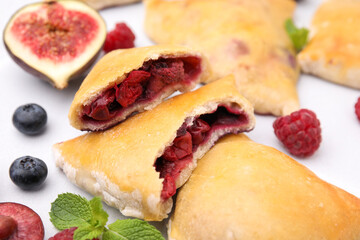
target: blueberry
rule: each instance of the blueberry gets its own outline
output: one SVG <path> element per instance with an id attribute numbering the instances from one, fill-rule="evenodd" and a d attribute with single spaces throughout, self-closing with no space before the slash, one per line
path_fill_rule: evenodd
<path id="1" fill-rule="evenodd" d="M 45 110 L 40 106 L 36 104 L 27 104 L 21 106 L 17 108 L 13 115 L 13 116 L 12 120 L 15 127 L 21 132 L 27 135 L 35 135 L 41 133 L 45 126 L 47 121 L 47 115 Z"/>
<path id="2" fill-rule="evenodd" d="M 25 190 L 29 190 L 34 189 L 40 186 L 45 180 L 47 176 L 48 170 L 45 162 L 37 158 L 29 156 L 24 156 L 15 160 L 12 164 L 9 170 L 10 177 L 14 184 L 21 188 Z"/>

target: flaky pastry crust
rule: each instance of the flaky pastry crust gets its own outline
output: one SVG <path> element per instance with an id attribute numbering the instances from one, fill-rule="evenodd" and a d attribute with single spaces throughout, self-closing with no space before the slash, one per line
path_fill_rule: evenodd
<path id="1" fill-rule="evenodd" d="M 176 183 L 179 188 L 187 179 L 196 165 L 196 161 L 207 151 L 221 135 L 232 132 L 250 131 L 255 126 L 255 118 L 253 114 L 253 108 L 249 102 L 238 93 L 235 86 L 235 82 L 233 76 L 229 76 L 207 85 L 193 92 L 186 93 L 167 100 L 152 110 L 135 115 L 124 122 L 106 131 L 89 133 L 68 141 L 60 143 L 54 145 L 56 163 L 71 181 L 94 195 L 102 197 L 107 204 L 118 208 L 124 215 L 159 221 L 167 217 L 172 205 L 171 197 L 165 201 L 161 200 L 162 182 L 154 166 L 156 159 L 162 155 L 166 147 L 171 145 L 177 134 L 177 130 L 186 122 L 192 123 L 192 119 L 197 116 L 215 111 L 218 105 L 228 105 L 244 113 L 247 117 L 246 123 L 233 129 L 224 129 L 214 133 L 208 144 L 199 147 L 193 154 L 193 160 L 182 172 Z"/>
<path id="2" fill-rule="evenodd" d="M 308 169 L 283 153 L 273 148 L 255 143 L 242 134 L 228 136 L 220 140 L 203 158 L 198 161 L 198 165 L 187 182 L 179 191 L 174 212 L 169 223 L 169 240 L 183 240 L 187 239 L 198 240 L 206 239 L 211 240 L 235 240 L 262 240 L 266 239 L 289 240 L 317 240 L 321 239 L 332 240 L 337 240 L 341 239 L 354 240 L 360 239 L 360 199 L 320 179 Z"/>
<path id="3" fill-rule="evenodd" d="M 360 89 L 360 24 L 359 14 L 360 10 L 360 2 L 356 0 L 346 0 L 342 1 L 334 0 L 330 0 L 323 3 L 317 11 L 312 22 L 311 29 L 312 38 L 298 57 L 302 70 L 306 73 L 310 73 L 332 82 L 354 88 Z"/>

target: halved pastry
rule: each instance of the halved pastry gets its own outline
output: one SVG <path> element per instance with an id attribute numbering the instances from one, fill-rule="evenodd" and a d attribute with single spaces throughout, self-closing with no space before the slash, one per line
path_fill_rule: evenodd
<path id="1" fill-rule="evenodd" d="M 54 145 L 56 163 L 64 172 L 71 181 L 94 195 L 102 197 L 106 203 L 119 209 L 124 215 L 158 221 L 166 218 L 172 207 L 172 196 L 176 193 L 176 189 L 185 183 L 196 165 L 196 161 L 203 156 L 221 136 L 230 133 L 237 133 L 252 130 L 255 124 L 252 105 L 237 92 L 233 76 L 229 76 L 194 91 L 177 96 L 162 103 L 151 111 L 147 111 L 133 116 L 126 121 L 104 132 L 92 132 L 68 141 Z"/>
<path id="2" fill-rule="evenodd" d="M 322 239 L 331 240 L 360 240 L 360 199 L 320 179 L 308 169 L 291 158 L 275 149 L 253 142 L 244 135 L 231 135 L 222 139 L 201 159 L 188 181 L 182 188 L 177 196 L 175 210 L 169 223 L 169 240 L 219 240 L 232 240 L 236 239 L 247 240 L 262 240 L 266 239 L 287 240 L 318 240 Z"/>
<path id="3" fill-rule="evenodd" d="M 360 89 L 360 20 L 359 16 L 360 10 L 360 1 L 356 0 L 345 0 L 341 1 L 335 0 L 330 0 L 323 3 L 317 11 L 312 22 L 311 31 L 312 38 L 308 44 L 298 57 L 302 70 L 306 73 L 310 73 L 330 81 L 347 86 Z"/>
<path id="4" fill-rule="evenodd" d="M 208 78 L 211 73 L 207 62 L 200 53 L 183 46 L 165 45 L 154 46 L 112 51 L 106 55 L 97 63 L 83 82 L 75 96 L 70 108 L 69 117 L 71 125 L 78 129 L 96 131 L 103 130 L 115 125 L 124 120 L 133 113 L 151 109 L 158 105 L 162 100 L 178 90 L 185 92 L 190 90 L 196 86 L 196 84 Z"/>
<path id="5" fill-rule="evenodd" d="M 208 80 L 216 79 L 234 73 L 240 91 L 254 106 L 256 113 L 279 115 L 286 115 L 300 108 L 296 88 L 299 71 L 295 51 L 285 31 L 284 24 L 286 19 L 291 18 L 295 5 L 295 1 L 283 0 L 182 0 L 175 1 L 159 0 L 145 0 L 146 10 L 145 29 L 150 38 L 157 43 L 166 43 L 187 45 L 200 50 L 209 60 L 215 77 Z"/>

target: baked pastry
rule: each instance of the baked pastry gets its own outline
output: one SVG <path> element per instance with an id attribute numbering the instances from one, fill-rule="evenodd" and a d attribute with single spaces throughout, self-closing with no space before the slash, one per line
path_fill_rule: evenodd
<path id="1" fill-rule="evenodd" d="M 210 70 L 207 62 L 200 53 L 183 46 L 165 45 L 154 46 L 113 51 L 104 56 L 94 67 L 83 82 L 75 96 L 70 108 L 69 117 L 71 125 L 78 129 L 96 131 L 106 129 L 122 121 L 135 112 L 140 112 L 154 108 L 158 104 L 177 90 L 184 92 L 188 91 L 195 87 L 197 83 L 208 78 L 210 74 Z"/>
<path id="2" fill-rule="evenodd" d="M 172 207 L 172 198 L 177 188 L 184 184 L 196 165 L 196 161 L 204 155 L 221 136 L 230 133 L 249 131 L 254 127 L 255 121 L 251 104 L 237 92 L 235 85 L 234 78 L 230 76 L 200 88 L 196 91 L 179 95 L 164 102 L 152 110 L 141 113 L 131 117 L 125 122 L 103 132 L 92 132 L 71 140 L 54 145 L 54 149 L 57 167 L 62 168 L 67 177 L 74 183 L 96 196 L 101 196 L 106 203 L 117 208 L 125 215 L 157 221 L 166 218 Z"/>
<path id="3" fill-rule="evenodd" d="M 341 1 L 335 0 L 330 0 L 323 3 L 317 11 L 312 22 L 311 29 L 312 38 L 302 52 L 298 56 L 299 62 L 303 71 L 320 77 L 333 82 L 354 88 L 360 89 L 360 35 L 360 20 L 359 16 L 360 8 L 360 2 L 357 0 L 345 0 Z"/>
<path id="4" fill-rule="evenodd" d="M 106 8 L 122 5 L 133 3 L 141 1 L 142 0 L 78 0 L 85 2 L 93 8 L 97 10 L 100 10 Z"/>
<path id="5" fill-rule="evenodd" d="M 273 148 L 255 143 L 242 134 L 228 136 L 220 140 L 203 158 L 199 160 L 198 165 L 187 182 L 178 193 L 175 210 L 169 223 L 169 240 L 183 240 L 187 239 L 198 240 L 205 239 L 209 240 L 222 239 L 262 240 L 266 239 L 289 240 L 316 240 L 320 239 L 333 240 L 345 239 L 350 240 L 360 239 L 360 199 L 320 179 L 313 173 L 305 167 L 286 155 Z"/>
<path id="6" fill-rule="evenodd" d="M 257 113 L 279 115 L 286 115 L 300 108 L 296 88 L 299 71 L 294 49 L 284 29 L 285 20 L 292 17 L 295 5 L 295 1 L 283 0 L 181 0 L 176 1 L 156 0 L 145 0 L 146 8 L 145 29 L 149 37 L 157 43 L 167 43 L 188 45 L 202 51 L 209 60 L 214 72 L 215 80 L 231 73 L 235 75 L 240 92 L 253 104 Z"/>

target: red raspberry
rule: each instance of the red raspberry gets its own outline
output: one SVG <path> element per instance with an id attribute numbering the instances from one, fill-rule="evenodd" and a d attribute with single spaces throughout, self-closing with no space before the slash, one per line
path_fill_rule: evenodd
<path id="1" fill-rule="evenodd" d="M 357 103 L 355 105 L 355 112 L 357 116 L 357 117 L 360 121 L 360 98 L 359 96 Z"/>
<path id="2" fill-rule="evenodd" d="M 54 237 L 49 238 L 49 240 L 73 240 L 73 236 L 75 231 L 77 228 L 78 227 L 72 227 L 74 228 L 66 229 L 60 232 L 53 236 Z M 97 239 L 92 239 L 95 240 L 99 240 Z"/>
<path id="3" fill-rule="evenodd" d="M 129 27 L 124 23 L 117 23 L 115 29 L 107 34 L 103 49 L 106 53 L 116 49 L 132 48 L 134 45 L 135 36 Z"/>
<path id="4" fill-rule="evenodd" d="M 278 138 L 293 155 L 301 157 L 306 157 L 312 155 L 319 147 L 321 140 L 321 132 L 320 123 L 315 114 L 315 113 L 307 109 L 301 109 L 301 110 L 294 112 L 287 116 L 277 118 L 273 125 L 275 133 Z"/>
<path id="5" fill-rule="evenodd" d="M 49 240 L 72 240 L 73 238 L 74 233 L 77 228 L 76 227 L 72 227 L 74 228 L 66 229 L 60 232 L 53 236 L 54 237 L 49 238 Z"/>

